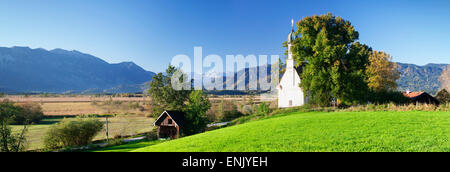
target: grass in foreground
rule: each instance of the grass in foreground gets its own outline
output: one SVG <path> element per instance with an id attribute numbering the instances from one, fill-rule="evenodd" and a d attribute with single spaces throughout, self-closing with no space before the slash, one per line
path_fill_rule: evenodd
<path id="1" fill-rule="evenodd" d="M 422 112 L 418 111 L 408 112 L 388 112 L 313 112 L 303 113 L 297 112 L 238 125 L 204 133 L 134 150 L 136 152 L 209 152 L 213 151 L 236 152 L 298 152 L 335 151 L 356 152 L 379 151 L 439 151 L 450 152 L 450 112 Z"/>
<path id="2" fill-rule="evenodd" d="M 154 141 L 140 141 L 132 142 L 124 144 L 114 146 L 110 146 L 86 151 L 87 152 L 129 152 L 139 148 L 141 148 L 164 142 L 161 140 L 156 140 Z"/>

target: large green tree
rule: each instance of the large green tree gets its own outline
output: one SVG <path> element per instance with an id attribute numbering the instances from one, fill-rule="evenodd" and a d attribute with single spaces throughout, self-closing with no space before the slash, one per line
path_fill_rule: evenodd
<path id="1" fill-rule="evenodd" d="M 11 129 L 12 128 L 8 125 L 14 121 L 14 116 L 23 112 L 23 109 L 17 106 L 14 106 L 14 103 L 7 101 L 2 101 L 4 102 L 0 102 L 0 152 L 15 152 L 24 151 L 25 149 L 24 143 L 26 142 L 25 133 L 27 130 L 26 125 L 24 125 L 23 131 L 17 134 L 13 134 Z"/>
<path id="2" fill-rule="evenodd" d="M 295 32 L 297 39 L 293 41 L 293 55 L 298 65 L 304 65 L 301 76 L 302 80 L 301 86 L 305 91 L 309 93 L 311 102 L 318 105 L 325 106 L 329 105 L 334 97 L 341 103 L 351 104 L 365 102 L 367 98 L 366 94 L 368 89 L 365 72 L 371 50 L 368 46 L 357 42 L 359 34 L 351 24 L 350 22 L 340 17 L 333 16 L 332 14 L 325 15 L 305 17 L 297 23 L 298 30 Z"/>
<path id="3" fill-rule="evenodd" d="M 165 110 L 174 110 L 183 111 L 184 104 L 187 100 L 190 93 L 191 93 L 191 89 L 184 89 L 178 90 L 174 88 L 177 88 L 173 84 L 172 79 L 178 79 L 180 83 L 187 83 L 189 84 L 193 81 L 187 81 L 186 73 L 185 75 L 178 69 L 173 66 L 169 65 L 169 66 L 166 70 L 165 74 L 161 73 L 156 74 L 152 79 L 150 83 L 150 88 L 148 92 L 150 94 L 152 103 L 152 116 L 158 116 Z M 175 77 L 179 75 L 181 77 Z"/>
<path id="4" fill-rule="evenodd" d="M 197 90 L 190 93 L 188 100 L 186 104 L 185 113 L 186 113 L 185 120 L 185 125 L 183 129 L 183 131 L 185 135 L 189 135 L 196 134 L 203 131 L 206 127 L 208 123 L 208 120 L 206 116 L 206 112 L 210 109 L 211 105 L 208 99 L 206 94 L 204 94 L 202 90 Z"/>

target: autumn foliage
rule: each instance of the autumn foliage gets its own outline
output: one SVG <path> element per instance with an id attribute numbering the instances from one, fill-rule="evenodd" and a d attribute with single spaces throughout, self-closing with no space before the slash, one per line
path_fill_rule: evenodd
<path id="1" fill-rule="evenodd" d="M 391 91 L 396 89 L 397 85 L 396 80 L 400 78 L 400 73 L 397 69 L 397 64 L 391 61 L 392 57 L 388 53 L 381 51 L 373 51 L 369 58 L 369 63 L 366 70 L 368 85 L 371 88 L 375 91 Z"/>

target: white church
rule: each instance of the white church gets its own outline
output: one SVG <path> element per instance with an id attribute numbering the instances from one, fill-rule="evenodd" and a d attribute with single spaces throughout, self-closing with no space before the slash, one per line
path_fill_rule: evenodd
<path id="1" fill-rule="evenodd" d="M 294 22 L 292 19 L 292 29 L 288 37 L 287 44 L 288 42 L 288 58 L 286 62 L 286 70 L 281 80 L 279 85 L 277 86 L 278 96 L 278 108 L 285 108 L 292 107 L 301 106 L 307 103 L 308 99 L 307 95 L 303 91 L 300 86 L 301 79 L 297 71 L 294 66 L 294 61 L 291 48 L 292 46 L 292 41 L 296 39 L 294 32 Z"/>

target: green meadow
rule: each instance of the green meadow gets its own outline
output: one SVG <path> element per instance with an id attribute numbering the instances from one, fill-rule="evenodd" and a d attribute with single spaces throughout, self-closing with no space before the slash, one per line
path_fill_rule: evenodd
<path id="1" fill-rule="evenodd" d="M 211 152 L 215 151 L 224 152 L 338 152 L 352 152 L 450 152 L 450 112 L 433 112 L 413 111 L 405 112 L 380 111 L 376 112 L 295 112 L 253 121 L 246 123 L 207 132 L 175 140 L 165 142 L 133 150 L 135 152 Z"/>
<path id="2" fill-rule="evenodd" d="M 96 149 L 84 151 L 87 152 L 129 152 L 135 150 L 135 149 L 149 146 L 154 145 L 165 141 L 156 140 L 154 141 L 137 141 L 120 145 L 110 146 Z"/>

